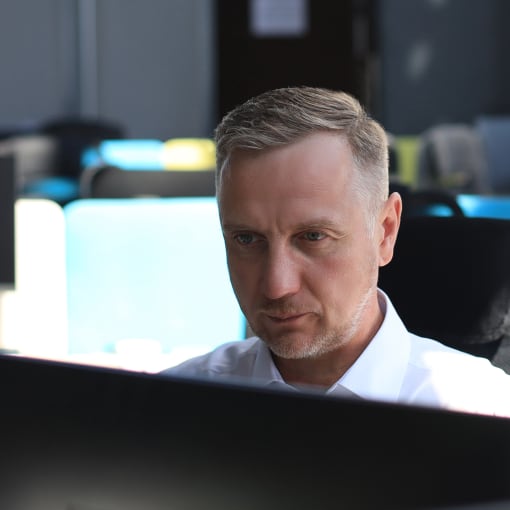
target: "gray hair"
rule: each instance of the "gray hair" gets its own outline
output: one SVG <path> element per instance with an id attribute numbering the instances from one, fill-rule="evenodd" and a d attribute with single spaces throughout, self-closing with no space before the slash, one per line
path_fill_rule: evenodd
<path id="1" fill-rule="evenodd" d="M 215 130 L 216 152 L 216 180 L 217 196 L 220 194 L 223 173 L 228 166 L 231 155 L 238 150 L 260 151 L 287 145 L 316 132 L 337 132 L 345 137 L 351 149 L 356 170 L 356 175 L 354 181 L 356 190 L 367 205 L 368 216 L 373 219 L 388 196 L 388 141 L 384 129 L 368 115 L 358 101 L 347 93 L 312 87 L 291 87 L 277 89 L 263 93 L 247 101 L 234 109 L 225 116 Z"/>

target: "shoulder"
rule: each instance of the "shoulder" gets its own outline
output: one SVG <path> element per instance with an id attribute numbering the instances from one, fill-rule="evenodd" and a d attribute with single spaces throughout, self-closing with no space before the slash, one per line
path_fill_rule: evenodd
<path id="1" fill-rule="evenodd" d="M 256 337 L 253 337 L 248 339 L 227 343 L 206 354 L 190 359 L 176 366 L 163 371 L 162 374 L 171 375 L 183 375 L 207 377 L 210 376 L 247 376 L 251 375 L 256 357 L 262 341 Z"/>
<path id="2" fill-rule="evenodd" d="M 453 410 L 510 416 L 510 376 L 500 369 L 492 365 L 489 360 L 462 352 L 444 345 L 434 340 L 410 334 L 411 342 L 411 349 L 406 386 L 409 400 L 419 403 L 438 405 Z"/>
<path id="3" fill-rule="evenodd" d="M 411 343 L 410 364 L 418 369 L 438 371 L 439 372 L 457 370 L 468 368 L 480 370 L 485 370 L 494 368 L 488 359 L 475 356 L 448 346 L 436 340 L 418 336 L 409 332 Z"/>

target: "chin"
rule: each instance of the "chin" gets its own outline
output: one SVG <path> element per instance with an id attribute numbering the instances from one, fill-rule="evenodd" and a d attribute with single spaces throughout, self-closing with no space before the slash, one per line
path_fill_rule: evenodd
<path id="1" fill-rule="evenodd" d="M 279 358 L 293 360 L 316 358 L 328 351 L 321 343 L 316 341 L 310 342 L 309 337 L 304 340 L 296 337 L 296 335 L 289 335 L 274 339 L 266 339 L 261 337 L 265 342 L 273 354 Z"/>
<path id="2" fill-rule="evenodd" d="M 331 332 L 327 333 L 319 333 L 315 335 L 291 334 L 281 335 L 276 338 L 265 335 L 258 335 L 266 344 L 274 355 L 280 358 L 292 360 L 314 359 L 319 358 L 342 347 L 348 343 L 353 336 L 351 332 Z"/>

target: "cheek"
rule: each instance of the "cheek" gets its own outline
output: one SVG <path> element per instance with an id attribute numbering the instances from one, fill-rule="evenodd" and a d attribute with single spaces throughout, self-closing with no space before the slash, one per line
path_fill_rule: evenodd
<path id="1" fill-rule="evenodd" d="M 316 279 L 330 282 L 331 286 L 338 282 L 350 279 L 353 275 L 352 273 L 357 271 L 357 267 L 359 264 L 359 259 L 353 249 L 345 249 L 316 260 L 314 264 L 311 265 L 311 269 L 316 275 Z"/>
<path id="2" fill-rule="evenodd" d="M 325 258 L 311 267 L 308 273 L 308 279 L 309 285 L 319 293 L 331 296 L 334 301 L 338 303 L 350 300 L 359 293 L 364 292 L 371 283 L 377 279 L 377 266 L 375 254 L 371 248 L 368 252 L 366 248 L 359 250 L 352 249 L 344 251 L 341 256 L 337 255 Z"/>
<path id="3" fill-rule="evenodd" d="M 227 262 L 231 283 L 238 300 L 242 303 L 245 302 L 248 296 L 253 293 L 254 282 L 256 273 L 253 267 L 241 259 L 231 256 L 227 256 Z"/>

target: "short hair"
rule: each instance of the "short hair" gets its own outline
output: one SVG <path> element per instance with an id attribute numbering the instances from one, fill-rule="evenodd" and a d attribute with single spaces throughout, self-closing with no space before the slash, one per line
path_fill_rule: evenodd
<path id="1" fill-rule="evenodd" d="M 215 130 L 216 154 L 216 186 L 218 196 L 221 188 L 223 172 L 228 166 L 231 155 L 238 150 L 261 151 L 291 144 L 308 135 L 319 132 L 337 132 L 345 137 L 350 147 L 357 172 L 354 180 L 357 191 L 367 201 L 370 212 L 376 213 L 387 198 L 389 182 L 388 157 L 388 141 L 384 128 L 367 114 L 357 99 L 344 92 L 312 87 L 285 87 L 268 91 L 250 99 L 225 115 Z"/>

